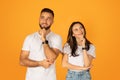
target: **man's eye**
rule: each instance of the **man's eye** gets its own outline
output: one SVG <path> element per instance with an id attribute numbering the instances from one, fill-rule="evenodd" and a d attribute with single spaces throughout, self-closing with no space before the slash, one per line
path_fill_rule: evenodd
<path id="1" fill-rule="evenodd" d="M 51 18 L 46 19 L 49 20 L 51 20 Z"/>
<path id="2" fill-rule="evenodd" d="M 42 19 L 45 17 L 43 16 L 39 17 Z"/>

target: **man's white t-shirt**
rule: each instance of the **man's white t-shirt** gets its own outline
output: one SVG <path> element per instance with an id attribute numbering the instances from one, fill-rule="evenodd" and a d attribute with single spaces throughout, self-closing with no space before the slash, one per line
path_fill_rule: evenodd
<path id="1" fill-rule="evenodd" d="M 63 53 L 68 54 L 68 62 L 71 64 L 78 66 L 84 66 L 83 54 L 82 47 L 83 46 L 78 46 L 78 49 L 76 50 L 76 54 L 80 55 L 75 57 L 71 56 L 71 49 L 69 44 L 67 43 L 66 43 L 63 49 Z M 96 57 L 95 53 L 95 49 L 94 45 L 90 44 L 90 48 L 87 52 L 87 53 L 95 58 Z"/>
<path id="2" fill-rule="evenodd" d="M 43 47 L 41 37 L 38 32 L 36 32 L 32 34 L 27 36 L 25 40 L 23 45 L 22 50 L 29 51 L 30 51 L 29 58 L 29 59 L 37 61 L 42 61 L 40 60 L 46 59 L 46 56 L 45 56 Z M 55 63 L 53 64 L 48 68 L 46 69 L 43 67 L 28 67 L 27 69 L 26 76 L 26 80 L 56 80 L 56 74 Z M 46 37 L 46 38 L 48 41 L 48 43 L 51 48 L 55 48 L 60 50 L 61 52 L 62 50 L 62 40 L 60 36 L 52 32 L 50 32 Z"/>

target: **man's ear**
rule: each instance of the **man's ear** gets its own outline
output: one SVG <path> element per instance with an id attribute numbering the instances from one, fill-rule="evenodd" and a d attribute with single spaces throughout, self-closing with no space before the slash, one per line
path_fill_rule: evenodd
<path id="1" fill-rule="evenodd" d="M 52 22 L 53 25 L 54 21 L 54 19 Z"/>

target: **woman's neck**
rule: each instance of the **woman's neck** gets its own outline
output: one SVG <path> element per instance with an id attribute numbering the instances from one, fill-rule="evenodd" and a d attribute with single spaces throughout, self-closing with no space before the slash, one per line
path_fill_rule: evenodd
<path id="1" fill-rule="evenodd" d="M 81 46 L 82 44 L 82 40 L 78 38 L 76 40 L 78 45 Z"/>

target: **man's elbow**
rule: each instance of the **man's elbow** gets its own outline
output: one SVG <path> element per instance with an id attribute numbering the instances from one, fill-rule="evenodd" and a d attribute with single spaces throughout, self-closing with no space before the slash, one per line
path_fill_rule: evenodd
<path id="1" fill-rule="evenodd" d="M 22 60 L 20 59 L 19 63 L 21 66 L 25 66 L 24 60 Z"/>
<path id="2" fill-rule="evenodd" d="M 62 62 L 62 67 L 65 68 L 67 67 L 67 64 L 64 62 Z"/>

